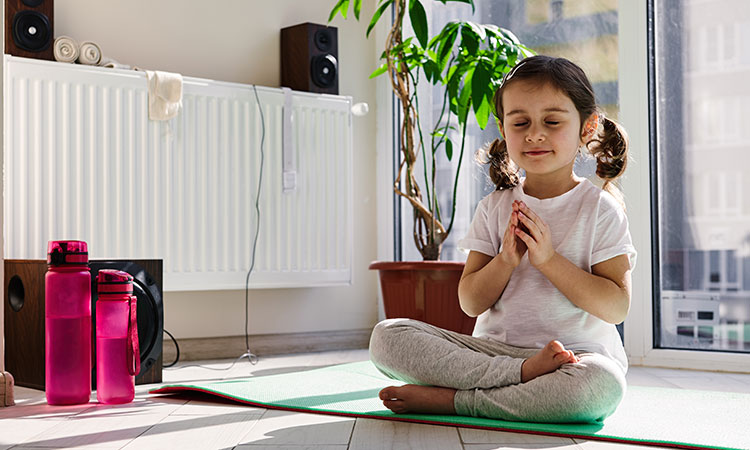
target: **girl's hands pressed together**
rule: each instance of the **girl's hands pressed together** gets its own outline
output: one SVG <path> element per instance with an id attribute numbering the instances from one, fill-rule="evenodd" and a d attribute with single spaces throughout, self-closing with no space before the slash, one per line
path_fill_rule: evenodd
<path id="1" fill-rule="evenodd" d="M 516 236 L 522 240 L 529 252 L 529 261 L 532 266 L 539 268 L 552 259 L 556 252 L 552 246 L 551 239 L 551 231 L 548 225 L 524 203 L 519 201 L 514 201 L 512 217 L 517 215 L 519 223 L 525 227 L 525 230 L 519 226 L 514 228 Z"/>
<path id="2" fill-rule="evenodd" d="M 510 267 L 517 267 L 520 263 L 521 259 L 527 250 L 527 246 L 521 238 L 516 233 L 516 229 L 520 227 L 518 212 L 514 202 L 514 209 L 510 217 L 508 225 L 505 230 L 502 243 L 502 250 L 500 254 L 501 260 Z"/>

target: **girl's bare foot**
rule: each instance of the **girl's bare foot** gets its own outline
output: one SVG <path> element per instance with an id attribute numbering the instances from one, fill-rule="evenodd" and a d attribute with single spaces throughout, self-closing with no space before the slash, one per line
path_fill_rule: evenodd
<path id="1" fill-rule="evenodd" d="M 455 414 L 454 401 L 455 389 L 431 386 L 425 386 L 410 384 L 400 386 L 390 386 L 380 391 L 379 396 L 385 406 L 396 414 L 411 413 L 421 413 L 451 415 Z"/>
<path id="2" fill-rule="evenodd" d="M 537 377 L 554 371 L 564 364 L 569 363 L 577 363 L 579 360 L 572 351 L 566 350 L 562 344 L 558 341 L 554 340 L 549 342 L 546 346 L 533 356 L 525 360 L 521 368 L 521 382 L 527 382 Z"/>

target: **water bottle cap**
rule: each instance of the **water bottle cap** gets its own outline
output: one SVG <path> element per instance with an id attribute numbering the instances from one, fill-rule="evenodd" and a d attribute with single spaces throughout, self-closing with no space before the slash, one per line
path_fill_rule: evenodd
<path id="1" fill-rule="evenodd" d="M 97 287 L 98 294 L 132 294 L 133 290 L 133 276 L 126 272 L 113 269 L 103 269 L 99 271 L 96 279 L 98 288 Z"/>
<path id="2" fill-rule="evenodd" d="M 48 241 L 47 263 L 54 266 L 63 265 L 84 265 L 88 264 L 87 242 L 74 240 L 65 240 L 63 241 Z"/>

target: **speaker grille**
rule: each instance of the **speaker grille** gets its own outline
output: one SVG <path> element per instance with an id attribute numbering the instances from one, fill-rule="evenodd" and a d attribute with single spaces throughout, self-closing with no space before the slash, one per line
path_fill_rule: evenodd
<path id="1" fill-rule="evenodd" d="M 337 63 L 336 58 L 332 55 L 328 54 L 326 55 L 319 55 L 312 58 L 311 63 L 311 78 L 316 85 L 322 88 L 329 88 L 335 85 L 337 73 Z"/>
<path id="2" fill-rule="evenodd" d="M 315 32 L 314 39 L 315 44 L 318 49 L 323 52 L 328 52 L 331 50 L 333 43 L 333 37 L 330 29 L 325 29 L 320 29 Z"/>
<path id="3" fill-rule="evenodd" d="M 36 11 L 27 10 L 16 13 L 13 20 L 13 38 L 15 43 L 20 49 L 33 52 L 39 52 L 45 50 L 49 47 L 51 39 L 51 25 L 48 18 L 43 14 Z"/>

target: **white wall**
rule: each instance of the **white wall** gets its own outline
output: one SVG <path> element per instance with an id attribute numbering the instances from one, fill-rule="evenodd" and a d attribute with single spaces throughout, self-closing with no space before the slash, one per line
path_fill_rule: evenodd
<path id="1" fill-rule="evenodd" d="M 55 0 L 55 36 L 66 35 L 81 41 L 91 40 L 100 45 L 105 56 L 146 69 L 166 70 L 203 78 L 278 87 L 280 83 L 279 29 L 304 22 L 325 24 L 335 0 L 276 0 L 265 2 L 257 0 L 170 0 L 148 1 Z M 377 320 L 377 276 L 367 270 L 367 264 L 376 258 L 375 168 L 375 81 L 367 79 L 376 65 L 380 46 L 374 39 L 366 40 L 364 31 L 375 6 L 375 0 L 364 0 L 362 22 L 338 18 L 331 24 L 339 29 L 340 94 L 352 96 L 355 102 L 367 102 L 372 110 L 368 116 L 354 118 L 354 281 L 351 286 L 331 288 L 260 290 L 250 290 L 249 334 L 305 332 L 370 328 Z M 165 328 L 178 338 L 243 335 L 244 331 L 244 291 L 205 291 L 201 292 L 170 292 L 165 294 Z"/>

